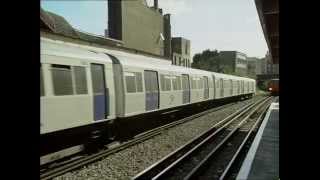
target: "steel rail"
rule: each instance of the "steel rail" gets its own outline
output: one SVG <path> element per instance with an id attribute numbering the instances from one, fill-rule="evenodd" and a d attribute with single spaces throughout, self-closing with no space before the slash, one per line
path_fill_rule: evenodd
<path id="1" fill-rule="evenodd" d="M 164 170 L 154 177 L 151 179 L 153 180 L 159 179 L 163 179 L 168 173 L 185 159 L 191 155 L 195 152 L 202 146 L 203 146 L 211 139 L 217 134 L 221 131 L 226 129 L 229 125 L 235 121 L 244 114 L 248 112 L 250 112 L 251 108 L 253 108 L 256 106 L 255 110 L 251 111 L 248 116 L 247 116 L 239 123 L 237 127 L 233 129 L 233 130 L 227 137 L 223 139 L 223 141 L 219 143 L 215 149 L 203 160 L 190 173 L 186 176 L 187 178 L 185 179 L 191 179 L 187 177 L 191 175 L 193 177 L 192 173 L 196 173 L 198 169 L 200 169 L 205 162 L 207 162 L 207 159 L 212 156 L 212 154 L 218 150 L 231 136 L 235 131 L 237 129 L 254 113 L 256 109 L 266 102 L 269 98 L 267 98 L 242 112 L 231 120 L 225 124 L 212 134 L 184 155 L 169 166 Z"/>
<path id="2" fill-rule="evenodd" d="M 229 121 L 231 119 L 237 118 L 243 114 L 245 113 L 245 111 L 249 109 L 258 103 L 263 102 L 261 101 L 266 100 L 263 98 L 257 101 L 258 102 L 251 103 L 243 107 L 239 110 L 230 115 L 217 123 L 211 127 L 211 128 L 194 138 L 189 141 L 184 145 L 169 154 L 144 170 L 132 178 L 135 179 L 149 179 L 153 177 L 157 174 L 158 174 L 159 169 L 163 169 L 167 167 L 166 164 L 176 158 L 178 157 L 175 157 L 185 153 L 182 152 L 187 151 L 191 148 L 195 146 L 194 145 L 196 142 L 198 145 L 198 141 L 202 140 L 207 137 L 220 126 L 224 124 L 228 124 L 226 125 L 230 124 L 225 122 Z M 226 126 L 223 126 L 221 129 Z"/>
<path id="3" fill-rule="evenodd" d="M 205 166 L 209 161 L 209 160 L 213 158 L 214 156 L 225 144 L 240 128 L 255 112 L 257 112 L 262 105 L 270 99 L 268 98 L 260 104 L 255 107 L 248 115 L 244 117 L 241 121 L 217 146 L 192 170 L 184 179 L 184 180 L 188 180 L 193 179 L 199 175 L 200 172 L 201 174 L 201 170 L 203 170 Z"/>
<path id="4" fill-rule="evenodd" d="M 157 135 L 161 134 L 161 132 L 165 130 L 186 122 L 187 122 L 210 113 L 226 108 L 235 104 L 237 103 L 231 103 L 216 107 L 212 109 L 207 110 L 182 119 L 159 127 L 146 132 L 140 134 L 134 137 L 134 139 L 124 143 L 116 147 L 110 149 L 102 150 L 101 152 L 72 161 L 71 162 L 58 167 L 43 173 L 40 172 L 40 179 L 43 180 L 48 180 L 68 172 L 79 168 L 90 163 L 94 162 L 107 156 L 139 143 L 151 138 Z"/>
<path id="5" fill-rule="evenodd" d="M 244 151 L 244 147 L 250 137 L 253 136 L 253 132 L 254 130 L 263 119 L 263 117 L 267 111 L 269 107 L 267 105 L 263 110 L 258 119 L 255 123 L 250 129 L 250 130 L 241 144 L 238 148 L 236 152 L 237 153 L 235 153 L 220 177 L 219 180 L 223 180 L 230 175 L 231 174 L 229 174 L 232 167 L 236 161 L 238 159 L 241 152 Z"/>

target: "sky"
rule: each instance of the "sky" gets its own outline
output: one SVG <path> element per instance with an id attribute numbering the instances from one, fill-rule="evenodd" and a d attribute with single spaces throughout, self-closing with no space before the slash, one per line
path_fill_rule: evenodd
<path id="1" fill-rule="evenodd" d="M 260 58 L 264 57 L 268 49 L 259 20 L 254 0 L 203 0 L 199 1 L 193 0 L 158 0 L 159 8 L 162 8 L 164 14 L 171 13 L 171 29 L 172 37 L 183 37 L 191 41 L 191 55 L 193 55 L 207 49 L 222 51 L 223 50 L 234 50 L 242 52 L 246 54 L 250 57 L 256 57 Z M 64 17 L 74 28 L 91 33 L 99 35 L 104 35 L 104 30 L 107 29 L 108 13 L 107 0 L 72 0 L 68 1 L 64 0 L 41 0 L 41 5 L 43 9 L 53 12 Z M 153 6 L 153 0 L 147 0 L 148 5 Z"/>

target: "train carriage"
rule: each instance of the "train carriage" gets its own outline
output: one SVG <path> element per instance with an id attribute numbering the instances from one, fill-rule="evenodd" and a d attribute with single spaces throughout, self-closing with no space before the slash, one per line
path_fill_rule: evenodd
<path id="1" fill-rule="evenodd" d="M 39 82 L 43 88 L 40 99 L 41 107 L 41 133 L 47 133 L 75 127 L 95 122 L 99 120 L 107 120 L 115 118 L 115 103 L 113 73 L 112 61 L 105 55 L 100 55 L 93 52 L 80 50 L 72 47 L 59 44 L 50 43 L 42 41 L 41 56 L 40 74 L 42 82 Z"/>
<path id="2" fill-rule="evenodd" d="M 92 137 L 101 139 L 112 138 L 120 133 L 130 132 L 134 129 L 154 123 L 156 119 L 167 119 L 168 115 L 190 112 L 199 106 L 207 106 L 219 100 L 241 97 L 255 92 L 255 81 L 251 79 L 171 65 L 166 61 L 151 57 L 91 46 L 65 42 L 41 37 L 40 89 L 41 117 L 40 127 L 41 131 L 41 157 L 46 156 L 41 163 L 45 163 L 53 160 L 51 154 L 64 149 L 91 141 Z"/>

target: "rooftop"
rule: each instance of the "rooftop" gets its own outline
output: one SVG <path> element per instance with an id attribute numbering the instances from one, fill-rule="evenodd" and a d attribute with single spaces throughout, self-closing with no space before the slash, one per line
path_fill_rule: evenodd
<path id="1" fill-rule="evenodd" d="M 74 28 L 70 25 L 68 21 L 66 21 L 64 17 L 48 11 L 46 11 L 41 8 L 40 11 L 40 28 L 41 30 L 62 36 L 80 40 L 90 43 L 94 43 L 118 49 L 124 51 L 130 52 L 136 54 L 140 54 L 153 57 L 160 58 L 166 60 L 171 60 L 161 56 L 139 50 L 136 49 L 123 47 L 123 42 L 118 40 L 97 35 L 81 31 Z"/>

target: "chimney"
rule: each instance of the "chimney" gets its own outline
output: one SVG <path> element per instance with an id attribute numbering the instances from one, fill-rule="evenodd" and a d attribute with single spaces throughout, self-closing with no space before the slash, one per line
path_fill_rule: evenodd
<path id="1" fill-rule="evenodd" d="M 154 8 L 157 9 L 158 9 L 158 0 L 154 0 Z"/>
<path id="2" fill-rule="evenodd" d="M 165 14 L 164 17 L 164 27 L 163 25 L 164 29 L 163 30 L 165 38 L 164 43 L 164 56 L 168 58 L 171 58 L 171 29 L 170 14 Z"/>

